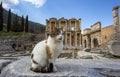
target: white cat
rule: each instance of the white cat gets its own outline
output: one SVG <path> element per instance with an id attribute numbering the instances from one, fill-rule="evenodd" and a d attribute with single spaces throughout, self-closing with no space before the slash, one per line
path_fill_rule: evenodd
<path id="1" fill-rule="evenodd" d="M 37 44 L 34 48 L 31 54 L 31 70 L 37 72 L 44 72 L 42 73 L 48 72 L 52 72 L 56 70 L 55 66 L 54 65 L 56 59 L 59 55 L 61 52 L 63 48 L 63 38 L 64 40 L 63 31 L 61 29 L 57 28 L 52 28 L 53 30 L 54 31 L 50 32 L 50 34 L 47 40 L 42 41 Z"/>

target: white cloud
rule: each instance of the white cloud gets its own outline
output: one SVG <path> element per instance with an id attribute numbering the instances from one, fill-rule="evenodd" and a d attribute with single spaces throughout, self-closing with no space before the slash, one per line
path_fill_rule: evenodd
<path id="1" fill-rule="evenodd" d="M 37 8 L 41 7 L 45 4 L 46 0 L 26 0 L 24 1 L 29 2 L 36 6 Z"/>
<path id="2" fill-rule="evenodd" d="M 10 8 L 10 6 L 19 4 L 19 0 L 0 0 L 0 3 L 2 1 L 4 9 L 5 8 Z"/>
<path id="3" fill-rule="evenodd" d="M 5 8 L 10 8 L 11 6 L 19 4 L 20 0 L 0 0 L 0 3 L 2 1 L 4 9 Z M 29 2 L 36 6 L 37 8 L 41 7 L 45 4 L 46 0 L 23 0 L 24 1 Z M 21 1 L 22 1 L 22 0 L 21 0 Z"/>

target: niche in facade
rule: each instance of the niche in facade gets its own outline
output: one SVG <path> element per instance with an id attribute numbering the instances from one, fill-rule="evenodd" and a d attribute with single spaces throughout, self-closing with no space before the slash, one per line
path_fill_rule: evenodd
<path id="1" fill-rule="evenodd" d="M 93 42 L 94 47 L 98 47 L 99 46 L 97 38 L 95 38 L 94 37 Z"/>
<path id="2" fill-rule="evenodd" d="M 75 31 L 75 21 L 71 21 L 71 26 L 70 30 L 73 31 Z"/>

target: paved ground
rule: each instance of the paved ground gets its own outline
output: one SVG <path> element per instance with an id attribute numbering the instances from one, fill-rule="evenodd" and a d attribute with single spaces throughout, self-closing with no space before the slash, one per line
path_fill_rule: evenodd
<path id="1" fill-rule="evenodd" d="M 83 51 L 79 51 L 77 55 L 77 59 L 73 59 L 75 58 L 72 56 L 76 56 L 73 54 L 75 53 L 69 52 L 69 54 L 66 54 L 62 56 L 67 56 L 71 58 L 67 59 L 65 57 L 57 59 L 56 62 L 57 72 L 49 73 L 44 73 L 46 74 L 40 73 L 36 73 L 32 71 L 30 71 L 30 61 L 29 57 L 19 56 L 21 57 L 0 57 L 0 68 L 1 74 L 0 72 L 0 77 L 39 77 L 43 76 L 45 77 L 52 76 L 50 77 L 59 76 L 66 76 L 89 77 L 116 77 L 120 76 L 120 59 L 110 59 L 103 57 L 102 58 L 100 54 L 98 54 Z"/>
<path id="2" fill-rule="evenodd" d="M 50 77 L 57 76 L 71 76 L 88 77 L 106 77 L 110 76 L 112 77 L 112 76 L 116 77 L 120 76 L 120 60 L 118 59 L 108 59 L 104 60 L 100 59 L 99 60 L 89 59 L 57 59 L 56 64 L 56 66 L 58 70 L 57 72 L 42 74 L 44 73 L 37 73 L 30 71 L 30 62 L 29 57 L 22 57 L 22 59 L 17 61 L 13 62 L 5 68 L 4 69 L 3 71 L 2 69 L 1 77 L 39 77 L 43 76 L 45 77 L 52 76 Z"/>

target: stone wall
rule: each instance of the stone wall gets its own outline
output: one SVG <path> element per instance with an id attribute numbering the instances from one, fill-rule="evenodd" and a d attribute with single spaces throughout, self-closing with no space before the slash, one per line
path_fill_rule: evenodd
<path id="1" fill-rule="evenodd" d="M 114 30 L 114 26 L 112 24 L 111 26 L 107 26 L 107 27 L 101 29 L 101 43 L 105 43 L 111 40 L 111 36 L 112 36 Z"/>
<path id="2" fill-rule="evenodd" d="M 101 32 L 99 31 L 94 33 L 93 33 L 90 35 L 91 39 L 91 48 L 95 48 L 100 46 L 101 44 Z"/>
<path id="3" fill-rule="evenodd" d="M 47 40 L 47 36 L 48 37 L 50 32 L 52 31 L 52 27 L 55 26 L 55 27 L 64 28 L 65 30 L 64 38 L 65 36 L 64 41 L 64 49 L 76 49 L 74 48 L 80 49 L 81 43 L 81 27 L 80 29 L 81 25 L 80 26 L 81 19 L 78 19 L 78 20 L 74 18 L 69 19 L 59 18 L 61 19 L 51 18 L 47 20 L 46 21 L 46 32 L 45 35 Z"/>
<path id="4" fill-rule="evenodd" d="M 44 34 L 40 34 L 36 35 L 35 34 L 32 34 L 28 35 L 24 35 L 10 36 L 0 36 L 0 51 L 9 51 L 13 50 L 12 45 L 15 44 L 16 46 L 15 50 L 32 50 L 35 44 L 39 42 L 40 41 L 45 39 Z"/>
<path id="5" fill-rule="evenodd" d="M 93 48 L 98 47 L 101 43 L 101 23 L 99 22 L 96 23 L 91 26 L 91 28 L 88 28 L 83 31 L 82 44 L 84 49 L 85 48 Z"/>
<path id="6" fill-rule="evenodd" d="M 115 6 L 112 11 L 113 19 L 114 23 L 110 26 L 108 26 L 104 28 L 100 27 L 102 26 L 101 23 L 102 22 L 97 22 L 94 24 L 89 28 L 87 28 L 83 30 L 83 34 L 81 34 L 81 19 L 78 19 L 78 20 L 74 18 L 69 19 L 59 18 L 61 19 L 51 18 L 48 20 L 46 20 L 46 33 L 45 35 L 47 39 L 49 32 L 51 32 L 52 28 L 51 30 L 52 26 L 63 28 L 65 28 L 65 33 L 64 48 L 68 49 L 66 48 L 70 48 L 69 49 L 75 48 L 77 47 L 78 49 L 85 48 L 95 48 L 99 47 L 104 44 L 104 45 L 111 40 L 115 39 L 120 40 L 120 34 L 117 32 L 120 32 L 120 26 L 118 26 L 120 22 L 119 20 L 120 20 L 119 18 L 120 16 L 118 12 L 120 11 L 120 6 Z"/>

